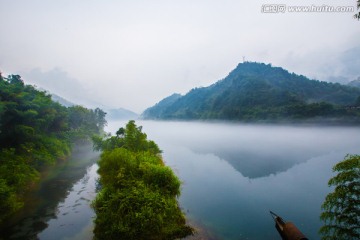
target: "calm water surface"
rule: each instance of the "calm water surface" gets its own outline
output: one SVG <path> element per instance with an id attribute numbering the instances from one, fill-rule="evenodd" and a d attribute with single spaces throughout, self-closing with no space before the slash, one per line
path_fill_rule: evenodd
<path id="1" fill-rule="evenodd" d="M 95 213 L 90 206 L 91 202 L 96 196 L 96 191 L 97 171 L 98 167 L 96 163 L 88 167 L 88 168 L 86 173 L 82 179 L 75 183 L 64 201 L 57 205 L 56 217 L 47 222 L 47 228 L 37 235 L 39 239 L 54 239 L 54 235 L 58 239 L 92 239 L 93 235 L 92 231 L 93 229 L 93 218 L 95 217 Z"/>
<path id="2" fill-rule="evenodd" d="M 4 226 L 1 230 L 0 235 L 0 239 L 19 239 L 23 240 L 36 239 L 52 240 L 79 239 L 79 240 L 92 239 L 93 219 L 95 215 L 90 206 L 90 202 L 94 199 L 96 192 L 97 166 L 96 162 L 99 156 L 98 152 L 92 152 L 92 145 L 76 146 L 71 158 L 48 169 L 43 174 L 43 181 L 38 185 L 36 190 L 28 194 L 24 209 L 15 216 L 8 220 L 8 226 Z"/>
<path id="3" fill-rule="evenodd" d="M 326 194 L 331 191 L 327 185 L 329 178 L 333 176 L 331 169 L 334 164 L 343 159 L 347 153 L 356 154 L 360 153 L 360 128 L 354 127 L 316 126 L 281 126 L 188 122 L 167 122 L 137 121 L 137 125 L 142 125 L 145 133 L 161 147 L 166 164 L 172 167 L 183 182 L 180 204 L 186 213 L 187 217 L 212 231 L 220 239 L 280 239 L 268 210 L 276 212 L 286 220 L 294 222 L 309 239 L 319 239 L 318 230 L 321 225 L 319 218 L 322 203 Z M 126 122 L 109 122 L 108 130 L 114 133 L 120 126 L 124 126 Z"/>
<path id="4" fill-rule="evenodd" d="M 244 125 L 236 124 L 189 122 L 169 122 L 137 121 L 137 125 L 142 125 L 145 133 L 161 147 L 166 164 L 172 167 L 183 182 L 180 203 L 189 220 L 203 227 L 218 239 L 230 240 L 251 239 L 280 239 L 275 229 L 269 210 L 276 212 L 287 220 L 293 222 L 311 239 L 319 239 L 317 232 L 321 224 L 319 220 L 320 208 L 326 194 L 332 190 L 327 187 L 327 182 L 333 175 L 331 167 L 348 153 L 360 153 L 360 128 L 353 127 Z M 9 220 L 9 227 L 0 235 L 6 239 L 91 239 L 94 213 L 89 204 L 95 197 L 97 161 L 98 154 L 91 152 L 91 146 L 80 149 L 74 153 L 72 160 L 65 163 L 43 181 L 37 192 L 28 197 L 26 209 L 13 219 Z M 114 134 L 119 127 L 125 126 L 126 121 L 109 122 L 107 130 Z"/>

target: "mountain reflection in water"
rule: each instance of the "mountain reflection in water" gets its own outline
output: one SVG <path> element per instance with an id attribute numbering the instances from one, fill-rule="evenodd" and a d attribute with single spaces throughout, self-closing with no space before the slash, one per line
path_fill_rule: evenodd
<path id="1" fill-rule="evenodd" d="M 250 239 L 280 239 L 274 226 L 273 221 L 269 214 L 270 209 L 287 219 L 293 221 L 309 239 L 319 239 L 318 230 L 321 224 L 319 217 L 322 203 L 327 193 L 331 191 L 327 184 L 328 180 L 333 174 L 331 169 L 334 164 L 343 159 L 347 153 L 355 154 L 360 152 L 360 128 L 346 126 L 342 127 L 338 126 L 261 125 L 190 122 L 170 122 L 138 121 L 137 125 L 142 125 L 149 138 L 155 141 L 163 151 L 163 156 L 166 164 L 172 167 L 183 182 L 180 203 L 188 219 L 208 229 L 221 239 L 229 240 Z M 113 133 L 126 122 L 110 122 L 108 128 Z"/>

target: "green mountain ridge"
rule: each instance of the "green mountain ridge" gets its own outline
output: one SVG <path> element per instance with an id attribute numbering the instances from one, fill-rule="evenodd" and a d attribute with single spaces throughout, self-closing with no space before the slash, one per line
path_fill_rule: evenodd
<path id="1" fill-rule="evenodd" d="M 355 110 L 349 110 L 348 106 L 353 106 L 360 105 L 360 89 L 349 86 L 342 85 L 338 83 L 332 83 L 309 79 L 304 76 L 291 73 L 280 67 L 274 67 L 270 64 L 251 62 L 245 62 L 240 64 L 225 78 L 207 87 L 195 88 L 191 90 L 183 96 L 178 94 L 174 94 L 164 99 L 152 107 L 145 110 L 142 115 L 142 119 L 182 119 L 191 120 L 202 119 L 251 121 L 268 120 L 284 120 L 282 119 L 299 120 L 315 118 L 359 119 L 359 113 Z"/>
<path id="2" fill-rule="evenodd" d="M 163 115 L 165 110 L 178 100 L 178 99 L 182 97 L 182 95 L 178 94 L 175 93 L 165 98 L 158 103 L 154 106 L 145 110 L 141 115 L 141 118 L 148 118 L 152 119 L 161 118 Z"/>

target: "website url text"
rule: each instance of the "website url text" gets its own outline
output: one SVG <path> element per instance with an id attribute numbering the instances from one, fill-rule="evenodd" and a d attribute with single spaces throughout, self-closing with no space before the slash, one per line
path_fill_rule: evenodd
<path id="1" fill-rule="evenodd" d="M 287 12 L 292 13 L 306 12 L 313 13 L 345 13 L 352 12 L 356 11 L 354 6 L 340 6 L 320 5 L 298 6 L 288 6 L 285 4 L 263 4 L 261 8 L 261 12 L 264 13 L 283 13 Z"/>

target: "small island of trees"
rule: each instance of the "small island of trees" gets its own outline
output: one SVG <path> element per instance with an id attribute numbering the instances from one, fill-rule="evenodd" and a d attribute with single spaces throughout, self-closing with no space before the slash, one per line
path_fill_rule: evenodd
<path id="1" fill-rule="evenodd" d="M 147 139 L 147 135 L 142 132 L 142 127 L 137 127 L 134 120 L 128 122 L 125 128 L 120 128 L 115 135 L 104 139 L 97 137 L 93 138 L 95 150 L 103 150 L 99 163 L 99 170 L 101 190 L 93 203 L 96 214 L 94 234 L 96 239 L 119 239 L 136 240 L 140 239 L 157 240 L 168 240 L 182 238 L 193 233 L 193 229 L 186 224 L 185 217 L 178 205 L 177 198 L 180 194 L 180 181 L 170 167 L 165 166 L 160 154 L 160 150 L 156 143 Z"/>

